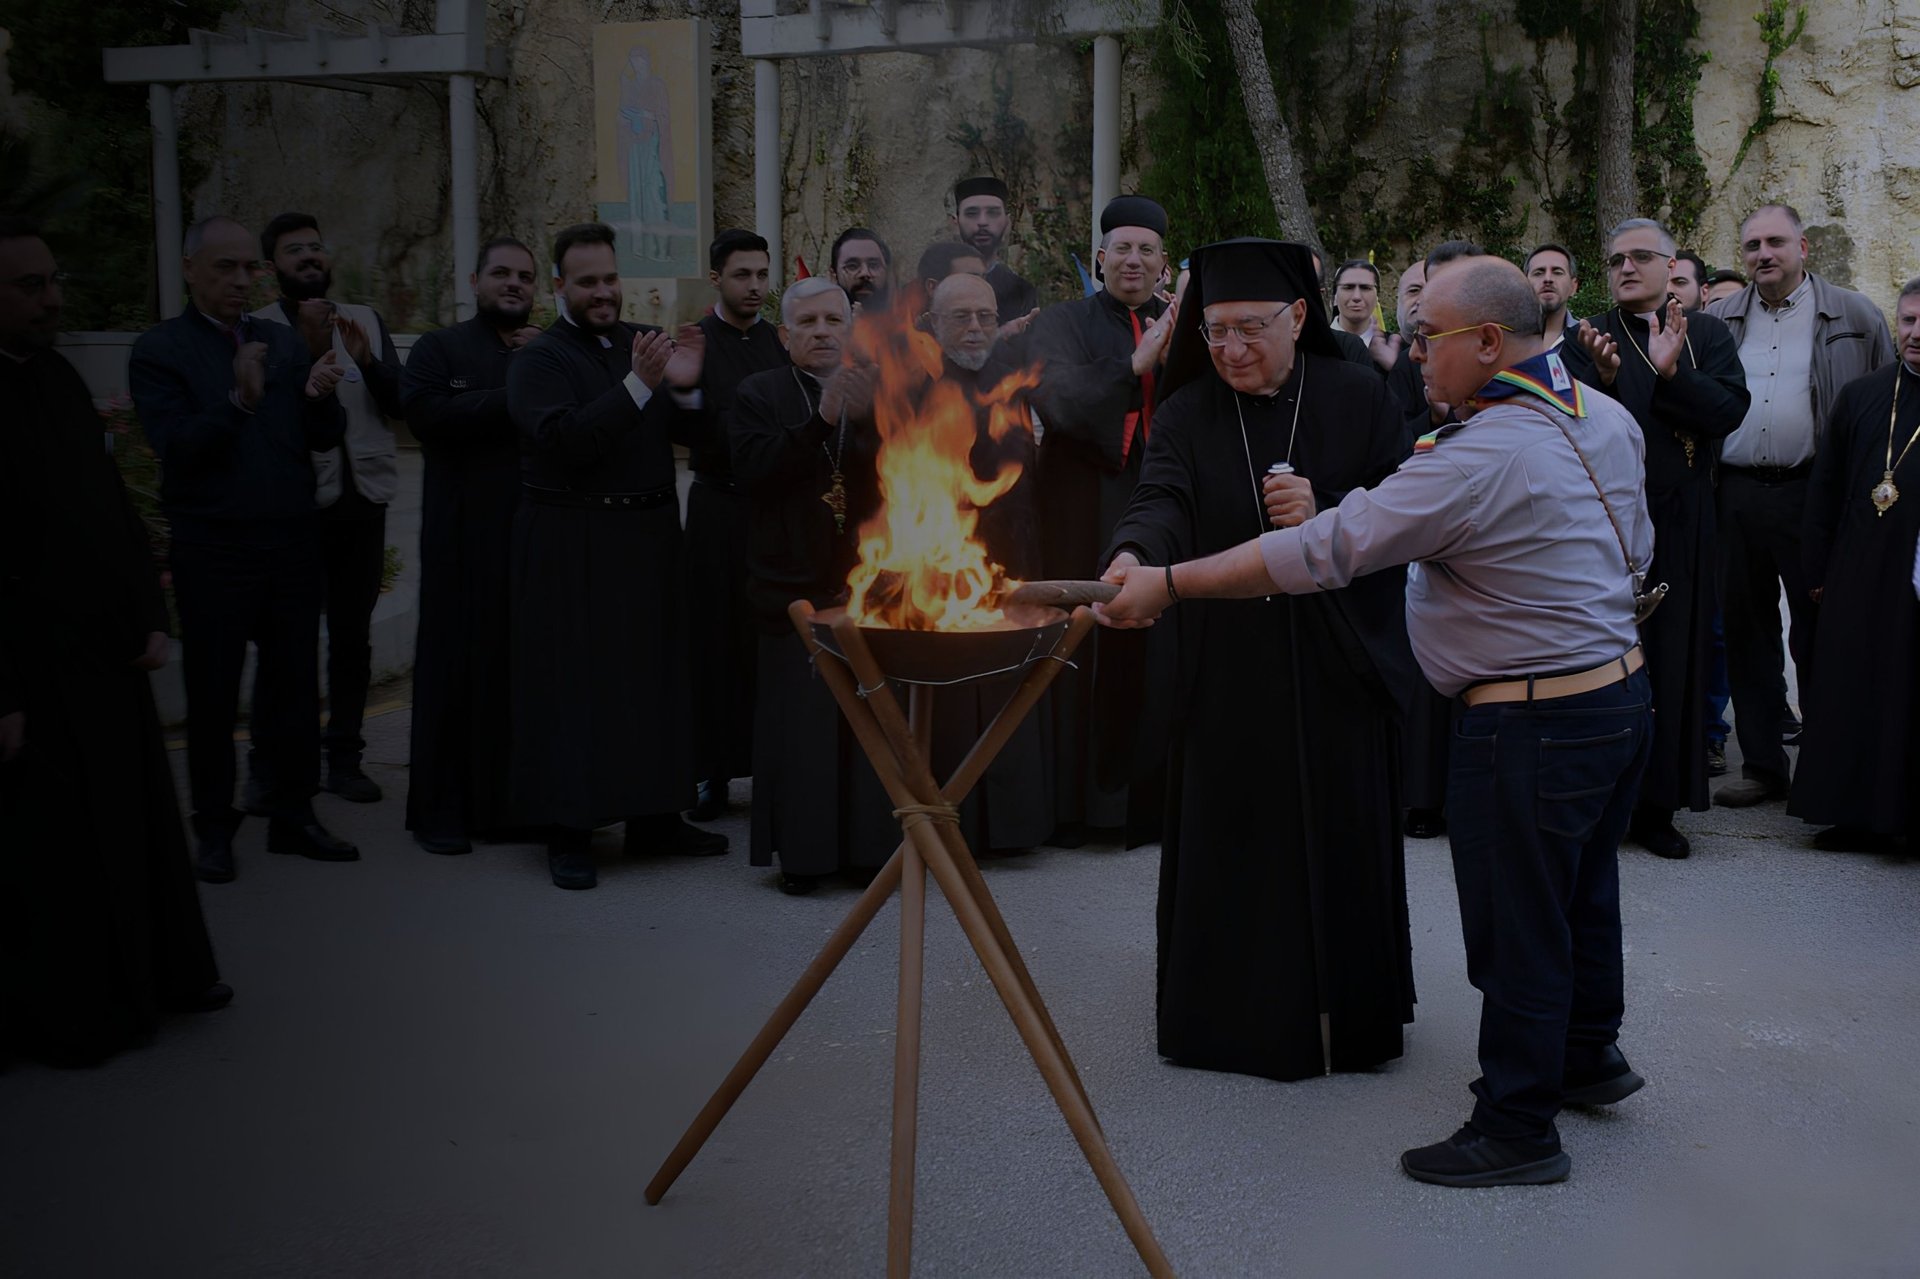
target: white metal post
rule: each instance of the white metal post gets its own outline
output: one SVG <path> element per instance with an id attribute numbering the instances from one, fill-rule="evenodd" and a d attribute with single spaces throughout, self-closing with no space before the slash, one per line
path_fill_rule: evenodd
<path id="1" fill-rule="evenodd" d="M 1104 35 L 1094 40 L 1093 106 L 1092 209 L 1091 245 L 1088 266 L 1093 267 L 1092 251 L 1098 248 L 1100 238 L 1098 219 L 1106 204 L 1119 194 L 1120 82 L 1120 43 L 1114 36 Z"/>
<path id="2" fill-rule="evenodd" d="M 165 320 L 182 313 L 184 284 L 182 249 L 184 226 L 178 162 L 178 137 L 174 106 L 174 90 L 168 85 L 156 83 L 149 86 L 150 121 L 153 134 L 153 163 L 152 196 L 155 234 L 159 317 Z"/>
<path id="3" fill-rule="evenodd" d="M 472 75 L 456 74 L 449 77 L 449 124 L 455 301 L 457 320 L 467 320 L 475 314 L 475 297 L 470 278 L 479 243 L 478 224 L 477 126 L 476 81 Z"/>
<path id="4" fill-rule="evenodd" d="M 754 178 L 756 231 L 769 245 L 770 269 L 770 288 L 781 289 L 785 276 L 782 235 L 783 193 L 780 144 L 780 79 L 778 62 L 773 59 L 754 59 L 755 79 Z"/>

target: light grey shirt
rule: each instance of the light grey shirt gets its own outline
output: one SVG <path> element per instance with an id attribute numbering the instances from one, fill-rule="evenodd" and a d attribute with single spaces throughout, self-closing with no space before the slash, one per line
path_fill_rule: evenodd
<path id="1" fill-rule="evenodd" d="M 1813 403 L 1813 348 L 1817 315 L 1810 278 L 1806 277 L 1779 307 L 1768 308 L 1763 302 L 1750 311 L 1739 354 L 1752 400 L 1744 421 L 1722 444 L 1722 464 L 1739 467 L 1793 467 L 1813 460 L 1817 435 Z"/>
<path id="2" fill-rule="evenodd" d="M 1355 490 L 1338 506 L 1293 529 L 1269 531 L 1259 539 L 1267 570 L 1279 588 L 1295 595 L 1340 588 L 1361 575 L 1418 561 L 1407 586 L 1407 621 L 1414 654 L 1434 688 L 1451 697 L 1475 682 L 1588 669 L 1622 657 L 1637 641 L 1632 580 L 1618 538 L 1582 461 L 1543 413 L 1507 400 L 1441 432 L 1431 449 L 1417 452 L 1372 490 Z M 1653 553 L 1653 531 L 1644 491 L 1644 442 L 1633 416 L 1604 394 L 1586 392 L 1587 418 L 1563 420 L 1598 478 L 1636 564 L 1644 570 Z"/>

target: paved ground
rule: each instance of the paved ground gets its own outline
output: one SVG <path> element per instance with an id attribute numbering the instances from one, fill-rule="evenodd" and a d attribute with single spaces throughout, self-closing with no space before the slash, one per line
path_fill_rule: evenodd
<path id="1" fill-rule="evenodd" d="M 374 720 L 372 766 L 390 799 L 370 808 L 320 798 L 326 820 L 363 843 L 367 859 L 345 867 L 265 855 L 260 822 L 243 830 L 239 882 L 202 893 L 235 1003 L 226 1012 L 171 1025 L 155 1045 L 83 1074 L 17 1067 L 0 1078 L 0 1273 L 39 1276 L 837 1276 L 883 1269 L 895 939 L 889 909 L 662 1207 L 647 1208 L 640 1191 L 693 1112 L 849 902 L 851 887 L 791 900 L 738 854 L 720 861 L 623 863 L 603 834 L 601 889 L 574 895 L 547 886 L 538 849 L 495 845 L 463 859 L 420 854 L 400 831 L 407 713 Z M 1623 856 L 1629 1008 L 1624 1045 L 1651 1085 L 1615 1112 L 1562 1120 L 1575 1172 L 1562 1187 L 1463 1192 L 1420 1186 L 1396 1170 L 1401 1148 L 1447 1135 L 1467 1110 L 1478 1002 L 1466 982 L 1445 843 L 1419 841 L 1407 851 L 1420 1005 L 1405 1059 L 1379 1074 L 1287 1085 L 1169 1068 L 1154 1056 L 1150 1015 L 1156 850 L 1051 851 L 990 864 L 987 873 L 1073 1051 L 1123 1168 L 1182 1275 L 1919 1276 L 1920 865 L 1894 859 L 1816 854 L 1779 808 L 1682 816 L 1698 851 L 1684 864 Z M 938 896 L 932 899 L 916 1260 L 922 1276 L 1119 1276 L 1140 1269 Z M 745 846 L 744 785 L 724 829 Z"/>

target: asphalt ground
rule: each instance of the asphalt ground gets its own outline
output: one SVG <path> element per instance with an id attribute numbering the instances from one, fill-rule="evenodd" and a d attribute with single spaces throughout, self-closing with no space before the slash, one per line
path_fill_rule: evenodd
<path id="1" fill-rule="evenodd" d="M 640 1192 L 679 1133 L 858 892 L 851 884 L 792 899 L 745 861 L 747 784 L 735 783 L 728 858 L 623 861 L 616 830 L 600 834 L 601 888 L 581 894 L 551 888 L 536 845 L 485 845 L 466 858 L 425 855 L 403 833 L 407 710 L 370 720 L 369 770 L 388 790 L 378 806 L 318 799 L 325 821 L 363 846 L 364 861 L 341 866 L 265 854 L 263 822 L 242 827 L 237 883 L 200 890 L 234 1003 L 225 1012 L 170 1021 L 154 1044 L 80 1073 L 17 1065 L 0 1076 L 0 1274 L 34 1276 L 829 1276 L 878 1274 L 884 1269 L 897 912 L 883 913 L 663 1205 L 647 1207 Z M 986 874 L 1073 1053 L 1118 1159 L 1175 1268 L 1186 1276 L 1920 1276 L 1920 865 L 1900 858 L 1814 852 L 1806 829 L 1776 805 L 1680 816 L 1696 854 L 1683 863 L 1622 850 L 1628 1010 L 1622 1045 L 1650 1085 L 1617 1108 L 1562 1117 L 1573 1177 L 1561 1186 L 1461 1192 L 1416 1184 L 1397 1169 L 1401 1149 L 1445 1137 L 1468 1112 L 1478 1008 L 1465 968 L 1445 840 L 1411 841 L 1406 852 L 1419 1005 L 1404 1059 L 1377 1073 L 1286 1084 L 1171 1068 L 1153 1052 L 1155 848 L 1051 850 L 986 863 Z M 938 892 L 930 894 L 915 1261 L 919 1276 L 1121 1276 L 1143 1271 Z"/>

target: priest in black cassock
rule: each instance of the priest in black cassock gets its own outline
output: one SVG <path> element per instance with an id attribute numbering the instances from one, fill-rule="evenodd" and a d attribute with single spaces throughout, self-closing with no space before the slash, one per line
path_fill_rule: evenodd
<path id="1" fill-rule="evenodd" d="M 769 281 L 770 263 L 767 241 L 748 230 L 723 230 L 710 246 L 710 281 L 718 294 L 714 306 L 697 322 L 706 339 L 701 381 L 703 404 L 699 428 L 689 447 L 694 483 L 688 496 L 686 524 L 697 792 L 694 821 L 715 821 L 726 812 L 729 780 L 751 774 L 757 637 L 747 600 L 749 501 L 734 477 L 728 442 L 729 424 L 739 383 L 756 372 L 786 367 L 789 361 L 774 326 L 759 318 Z"/>
<path id="2" fill-rule="evenodd" d="M 103 445 L 103 427 L 78 372 L 52 349 L 62 302 L 53 254 L 30 225 L 11 222 L 0 233 L 0 401 L 7 409 L 0 430 L 0 1052 L 11 1049 L 61 1065 L 92 1065 L 149 1034 L 167 1011 L 207 1011 L 225 1004 L 233 992 L 219 982 L 196 894 L 175 788 L 147 675 L 166 662 L 168 617 L 145 530 Z"/>
<path id="3" fill-rule="evenodd" d="M 1031 314 L 1039 304 L 1037 286 L 1017 274 L 1000 257 L 1011 224 L 1008 208 L 1009 189 L 1004 181 L 990 175 L 963 178 L 953 188 L 954 211 L 953 224 L 957 239 L 977 249 L 987 269 L 985 277 L 994 290 L 999 321 L 1005 326 Z"/>
<path id="4" fill-rule="evenodd" d="M 477 315 L 417 339 L 402 373 L 402 410 L 425 455 L 425 472 L 420 540 L 421 572 L 406 826 L 425 851 L 443 854 L 469 853 L 473 834 L 502 834 L 513 824 L 508 802 L 511 741 L 508 689 L 511 618 L 509 589 L 513 521 L 521 496 L 519 440 L 507 404 L 507 371 L 515 353 L 541 332 L 527 324 L 539 276 L 535 255 L 519 240 L 501 236 L 482 245 L 472 280 Z"/>
<path id="5" fill-rule="evenodd" d="M 1043 309 L 1030 331 L 1030 349 L 1043 379 L 1031 398 L 1043 425 L 1039 456 L 1038 497 L 1042 517 L 1042 568 L 1049 579 L 1092 579 L 1106 568 L 1099 558 L 1135 490 L 1151 430 L 1156 384 L 1174 322 L 1174 308 L 1158 290 L 1166 264 L 1167 215 L 1161 206 L 1144 196 L 1128 195 L 1109 201 L 1100 218 L 1102 241 L 1094 266 L 1103 287 L 1092 295 Z M 1100 786 L 1093 767 L 1096 706 L 1092 694 L 1102 637 L 1094 634 L 1051 686 L 1047 711 L 1053 753 L 1056 827 L 1049 844 L 1077 848 L 1093 829 L 1125 828 L 1128 846 L 1157 841 L 1160 778 L 1129 791 Z"/>
<path id="6" fill-rule="evenodd" d="M 1906 283 L 1896 304 L 1897 361 L 1848 384 L 1836 399 L 1809 485 L 1803 540 L 1806 573 L 1818 605 L 1811 699 L 1805 715 L 1805 734 L 1788 804 L 1789 814 L 1829 827 L 1814 836 L 1815 846 L 1836 851 L 1887 851 L 1903 835 L 1911 848 L 1920 831 L 1920 601 L 1916 601 L 1916 542 L 1920 537 L 1920 277 Z"/>
<path id="7" fill-rule="evenodd" d="M 694 799 L 687 661 L 685 566 L 672 449 L 697 418 L 704 334 L 690 324 L 676 334 L 620 321 L 622 294 L 611 227 L 584 223 L 562 231 L 555 241 L 554 272 L 561 317 L 515 356 L 508 371 L 508 406 L 521 440 L 523 496 L 513 532 L 512 797 L 518 823 L 549 827 L 549 867 L 557 887 L 584 889 L 598 882 L 590 846 L 593 829 L 625 819 L 627 853 L 717 854 L 726 851 L 726 838 L 688 825 L 678 816 Z"/>
<path id="8" fill-rule="evenodd" d="M 1708 809 L 1707 679 L 1717 595 L 1713 467 L 1721 439 L 1742 424 L 1750 399 L 1736 342 L 1722 321 L 1706 313 L 1684 314 L 1668 292 L 1675 245 L 1669 233 L 1655 220 L 1636 218 L 1621 223 L 1610 236 L 1606 263 L 1615 306 L 1584 322 L 1560 350 L 1571 375 L 1617 400 L 1636 417 L 1645 439 L 1646 488 L 1656 537 L 1648 582 L 1667 584 L 1668 596 L 1640 627 L 1654 699 L 1655 737 L 1628 838 L 1659 856 L 1676 859 L 1690 855 L 1689 841 L 1673 826 L 1676 809 Z"/>
<path id="9" fill-rule="evenodd" d="M 1161 873 L 1157 994 L 1159 1052 L 1176 1064 L 1294 1081 L 1332 1070 L 1364 1070 L 1401 1055 L 1414 1000 L 1399 814 L 1402 699 L 1411 685 L 1402 575 L 1396 570 L 1313 596 L 1194 602 L 1143 634 L 1151 649 L 1146 690 L 1103 679 L 1098 696 L 1142 709 L 1138 732 L 1169 768 Z M 1403 420 L 1378 373 L 1343 360 L 1318 303 L 1309 250 L 1298 244 L 1236 239 L 1195 253 L 1139 485 L 1106 555 L 1110 565 L 1172 563 L 1225 550 L 1271 527 L 1289 527 L 1392 474 L 1404 455 Z M 1270 476 L 1269 468 L 1284 461 L 1295 473 Z"/>
<path id="10" fill-rule="evenodd" d="M 796 896 L 811 892 L 836 871 L 880 867 L 899 841 L 889 802 L 824 684 L 814 677 L 805 649 L 786 613 L 791 602 L 804 598 L 820 609 L 845 602 L 861 526 L 878 509 L 871 367 L 843 361 L 851 336 L 852 312 L 846 293 L 829 278 L 815 277 L 791 284 L 782 296 L 780 336 L 792 366 L 754 373 L 741 382 L 728 428 L 734 477 L 750 509 L 748 598 L 757 632 L 758 681 L 755 711 L 750 864 L 780 866 L 782 890 Z"/>

